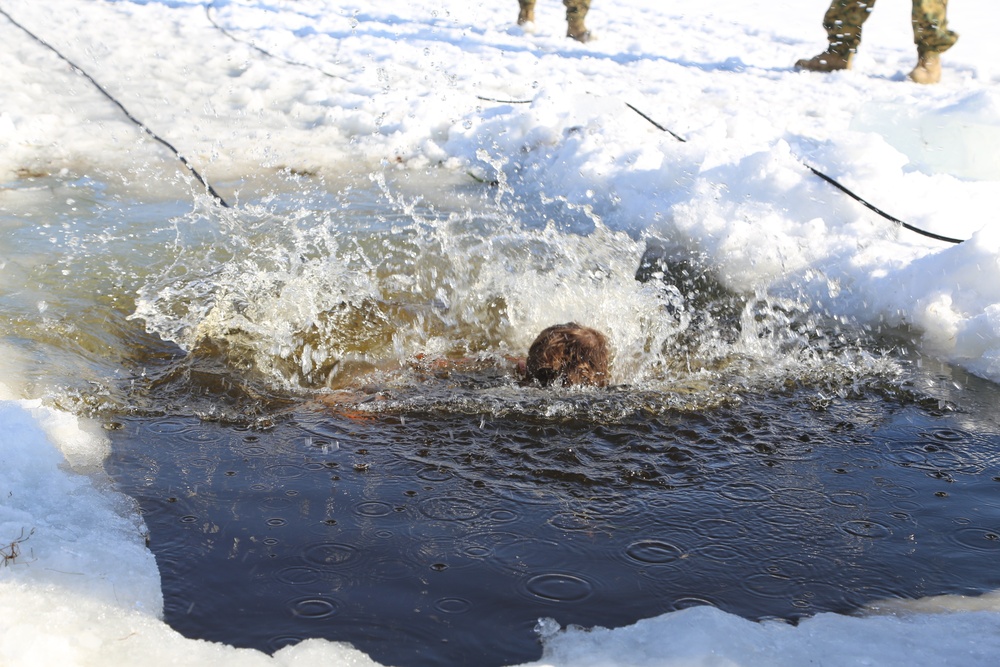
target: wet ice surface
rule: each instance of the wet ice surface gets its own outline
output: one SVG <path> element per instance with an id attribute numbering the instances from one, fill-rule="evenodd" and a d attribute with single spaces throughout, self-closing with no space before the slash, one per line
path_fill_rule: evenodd
<path id="1" fill-rule="evenodd" d="M 1000 552 L 1000 436 L 986 419 L 880 393 L 818 402 L 812 390 L 748 395 L 742 404 L 694 412 L 638 413 L 618 421 L 467 414 L 450 409 L 345 416 L 302 408 L 267 428 L 168 417 L 122 420 L 107 467 L 123 491 L 138 499 L 162 575 L 167 623 L 186 635 L 272 651 L 311 636 L 347 641 L 385 665 L 514 664 L 538 658 L 541 649 L 534 629 L 539 618 L 553 618 L 561 624 L 615 627 L 693 605 L 711 605 L 750 619 L 777 618 L 793 621 L 825 611 L 850 612 L 881 598 L 980 593 L 1000 587 L 993 563 Z M 995 386 L 972 379 L 972 391 L 986 403 L 996 396 Z"/>

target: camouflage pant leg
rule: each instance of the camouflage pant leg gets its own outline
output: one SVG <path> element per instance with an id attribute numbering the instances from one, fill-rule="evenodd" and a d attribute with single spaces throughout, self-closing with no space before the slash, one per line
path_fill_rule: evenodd
<path id="1" fill-rule="evenodd" d="M 832 0 L 831 4 L 824 17 L 823 25 L 828 34 L 829 46 L 830 51 L 844 56 L 856 52 L 861 41 L 862 25 L 867 19 L 874 6 L 876 0 Z"/>
<path id="2" fill-rule="evenodd" d="M 590 0 L 563 0 L 566 10 L 566 18 L 569 23 L 579 22 L 581 26 L 588 11 L 590 6 Z"/>
<path id="3" fill-rule="evenodd" d="M 912 19 L 914 39 L 920 55 L 931 52 L 941 53 L 950 48 L 958 40 L 958 35 L 947 28 L 947 22 L 946 13 L 948 0 L 913 0 L 912 9 Z"/>
<path id="4" fill-rule="evenodd" d="M 534 12 L 535 0 L 519 0 L 520 9 L 518 21 L 519 24 L 523 24 L 527 22 L 534 22 Z"/>

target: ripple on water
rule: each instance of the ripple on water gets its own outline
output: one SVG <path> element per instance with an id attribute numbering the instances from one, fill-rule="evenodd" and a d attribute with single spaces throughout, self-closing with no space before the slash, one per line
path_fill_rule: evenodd
<path id="1" fill-rule="evenodd" d="M 826 600 L 842 599 L 845 593 L 844 587 L 835 583 L 820 581 L 809 581 L 801 583 L 791 602 L 791 606 L 805 613 L 813 613 L 822 609 Z"/>
<path id="2" fill-rule="evenodd" d="M 207 428 L 202 425 L 195 424 L 175 434 L 180 439 L 185 442 L 196 444 L 209 444 L 222 442 L 230 437 L 221 429 L 211 428 Z"/>
<path id="3" fill-rule="evenodd" d="M 380 501 L 365 501 L 354 506 L 353 510 L 356 515 L 364 517 L 374 518 L 386 516 L 393 512 L 393 506 L 388 503 Z"/>
<path id="4" fill-rule="evenodd" d="M 766 502 L 771 499 L 774 491 L 766 486 L 756 483 L 731 483 L 721 486 L 718 492 L 722 497 L 739 502 Z"/>
<path id="5" fill-rule="evenodd" d="M 831 502 L 838 506 L 848 508 L 856 508 L 865 506 L 868 502 L 868 497 L 862 493 L 854 491 L 839 491 L 831 492 L 828 496 Z"/>
<path id="6" fill-rule="evenodd" d="M 819 510 L 829 505 L 830 500 L 825 493 L 811 489 L 790 487 L 775 490 L 772 495 L 772 499 L 778 504 L 802 510 Z"/>
<path id="7" fill-rule="evenodd" d="M 321 566 L 341 566 L 347 564 L 353 564 L 359 560 L 358 556 L 359 552 L 356 548 L 350 545 L 336 542 L 322 542 L 306 546 L 302 553 L 303 559 L 310 563 Z"/>
<path id="8" fill-rule="evenodd" d="M 881 494 L 894 498 L 901 499 L 912 498 L 917 495 L 917 490 L 910 486 L 899 484 L 888 478 L 884 477 L 877 477 L 873 479 L 874 485 Z"/>
<path id="9" fill-rule="evenodd" d="M 259 501 L 258 506 L 263 510 L 270 510 L 272 511 L 285 509 L 290 507 L 294 501 L 289 496 L 283 496 L 276 495 L 272 496 L 267 496 Z"/>
<path id="10" fill-rule="evenodd" d="M 948 536 L 949 541 L 963 548 L 985 553 L 1000 554 L 1000 526 L 992 528 L 985 528 L 978 526 L 966 526 L 951 532 Z"/>
<path id="11" fill-rule="evenodd" d="M 887 526 L 873 520 L 850 520 L 840 524 L 839 529 L 845 533 L 853 536 L 874 539 L 885 538 L 891 536 L 891 529 Z"/>
<path id="12" fill-rule="evenodd" d="M 707 545 L 696 550 L 695 554 L 706 559 L 724 564 L 741 562 L 749 556 L 738 549 L 728 544 L 715 543 Z"/>
<path id="13" fill-rule="evenodd" d="M 173 419 L 168 418 L 151 422 L 145 426 L 145 430 L 154 433 L 163 435 L 176 434 L 182 433 L 190 429 L 195 428 L 196 424 L 185 420 Z"/>
<path id="14" fill-rule="evenodd" d="M 644 565 L 665 565 L 674 563 L 684 557 L 684 551 L 673 544 L 663 541 L 651 539 L 635 541 L 626 547 L 625 552 L 629 559 Z"/>
<path id="15" fill-rule="evenodd" d="M 672 604 L 673 610 L 680 610 L 702 606 L 719 607 L 718 601 L 714 600 L 709 596 L 695 595 L 686 595 L 675 597 Z"/>
<path id="16" fill-rule="evenodd" d="M 417 473 L 417 477 L 428 482 L 438 483 L 446 481 L 450 479 L 454 476 L 451 472 L 445 469 L 436 467 L 427 467 Z"/>
<path id="17" fill-rule="evenodd" d="M 965 441 L 966 442 L 972 442 L 974 438 L 971 434 L 955 429 L 933 429 L 935 430 L 925 431 L 920 433 L 921 437 L 937 440 L 941 442 L 952 443 Z"/>
<path id="18" fill-rule="evenodd" d="M 479 517 L 481 509 L 468 500 L 448 496 L 428 498 L 419 503 L 420 512 L 425 516 L 432 519 L 443 521 L 467 521 Z"/>
<path id="19" fill-rule="evenodd" d="M 453 614 L 460 614 L 468 612 L 472 607 L 472 602 L 463 598 L 453 597 L 446 597 L 435 600 L 434 608 L 444 613 Z"/>
<path id="20" fill-rule="evenodd" d="M 193 574 L 196 567 L 196 561 L 192 556 L 193 548 L 178 534 L 176 539 L 167 540 L 163 544 L 163 550 L 157 553 L 156 558 L 157 566 L 162 574 L 170 573 L 171 576 L 179 581 L 190 581 L 194 579 Z"/>
<path id="21" fill-rule="evenodd" d="M 796 582 L 792 579 L 778 574 L 766 572 L 758 572 L 743 578 L 740 583 L 740 587 L 748 594 L 756 598 L 763 598 L 775 600 L 786 600 L 793 597 L 797 589 Z"/>
<path id="22" fill-rule="evenodd" d="M 336 615 L 339 609 L 338 603 L 334 600 L 320 597 L 311 596 L 291 600 L 288 603 L 288 607 L 293 615 L 298 618 L 310 620 L 320 620 L 332 617 Z"/>
<path id="23" fill-rule="evenodd" d="M 877 609 L 877 603 L 900 598 L 902 591 L 887 585 L 867 585 L 859 588 L 845 588 L 843 592 L 843 597 L 846 604 L 857 609 L 875 603 Z"/>
<path id="24" fill-rule="evenodd" d="M 291 566 L 283 569 L 277 573 L 276 577 L 280 582 L 291 585 L 307 585 L 319 581 L 320 576 L 317 570 L 313 568 L 304 566 Z"/>
<path id="25" fill-rule="evenodd" d="M 524 584 L 524 588 L 530 595 L 543 600 L 557 602 L 580 602 L 590 597 L 593 591 L 593 585 L 586 579 L 577 575 L 562 573 L 546 573 L 530 577 Z"/>
<path id="26" fill-rule="evenodd" d="M 888 460 L 900 466 L 935 472 L 950 474 L 958 473 L 975 474 L 982 472 L 985 468 L 985 462 L 978 460 L 968 452 L 954 448 L 954 441 L 944 441 L 931 437 L 927 437 L 919 442 L 908 441 L 888 443 L 886 456 Z M 968 451 L 972 451 L 972 437 L 966 440 L 970 446 Z"/>
<path id="27" fill-rule="evenodd" d="M 488 565 L 511 573 L 522 574 L 534 568 L 550 565 L 554 562 L 566 562 L 561 556 L 570 550 L 565 544 L 538 537 L 503 531 L 488 531 L 466 535 L 455 542 L 453 548 L 470 559 L 478 561 L 486 561 Z"/>
<path id="28" fill-rule="evenodd" d="M 413 542 L 404 555 L 412 564 L 407 566 L 412 570 L 425 568 L 429 566 L 441 570 L 451 568 L 464 568 L 473 565 L 474 561 L 464 552 L 459 543 L 454 537 L 439 535 L 435 537 L 425 537 Z"/>
<path id="29" fill-rule="evenodd" d="M 294 464 L 285 462 L 283 463 L 278 463 L 266 466 L 264 470 L 267 475 L 279 480 L 287 480 L 296 479 L 302 476 L 306 471 L 304 467 Z"/>
<path id="30" fill-rule="evenodd" d="M 593 530 L 595 527 L 594 517 L 583 515 L 573 512 L 559 512 L 551 517 L 548 522 L 552 526 L 561 530 L 568 531 L 584 531 Z"/>
<path id="31" fill-rule="evenodd" d="M 825 552 L 816 551 L 808 554 L 780 557 L 767 560 L 763 565 L 763 572 L 777 577 L 801 581 L 825 581 L 835 577 L 839 569 L 839 565 L 833 556 Z"/>
<path id="32" fill-rule="evenodd" d="M 496 509 L 488 512 L 486 516 L 492 524 L 504 524 L 513 523 L 521 519 L 521 514 L 515 510 L 509 509 Z"/>
<path id="33" fill-rule="evenodd" d="M 289 646 L 293 646 L 298 644 L 305 640 L 306 636 L 292 635 L 281 635 L 270 638 L 267 642 L 267 645 L 272 653 Z"/>
<path id="34" fill-rule="evenodd" d="M 418 576 L 417 567 L 415 564 L 400 558 L 387 557 L 369 560 L 366 569 L 365 575 L 376 581 L 399 581 L 417 577 Z"/>
<path id="35" fill-rule="evenodd" d="M 730 519 L 718 518 L 707 518 L 696 521 L 693 526 L 696 535 L 703 539 L 716 540 L 731 540 L 745 536 L 750 531 L 741 523 Z"/>

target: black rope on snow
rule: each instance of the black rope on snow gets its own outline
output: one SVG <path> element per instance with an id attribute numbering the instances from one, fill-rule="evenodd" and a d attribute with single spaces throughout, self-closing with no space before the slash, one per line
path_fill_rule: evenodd
<path id="1" fill-rule="evenodd" d="M 636 113 L 660 130 L 669 134 L 677 140 L 681 142 L 685 142 L 688 141 L 684 138 L 658 123 L 637 108 L 631 104 L 626 102 L 626 106 L 627 106 Z"/>
<path id="2" fill-rule="evenodd" d="M 906 223 L 883 211 L 850 190 L 837 181 L 807 164 L 803 163 L 805 167 L 818 177 L 829 183 L 869 209 L 884 218 L 900 225 L 905 229 L 933 239 L 956 244 L 964 243 L 964 240 L 947 237 L 923 230 Z"/>
<path id="3" fill-rule="evenodd" d="M 291 60 L 270 52 L 260 47 L 248 40 L 242 39 L 229 31 L 217 23 L 213 18 L 211 14 L 211 10 L 214 6 L 216 2 L 212 1 L 204 5 L 206 16 L 208 20 L 214 28 L 233 41 L 247 46 L 266 56 L 293 66 L 308 68 L 317 72 L 327 77 L 348 81 L 345 77 L 338 75 L 329 73 L 319 67 L 306 63 Z"/>
<path id="4" fill-rule="evenodd" d="M 533 100 L 504 100 L 498 99 L 477 95 L 477 99 L 488 102 L 496 103 L 501 104 L 530 104 Z"/>
<path id="5" fill-rule="evenodd" d="M 18 22 L 6 11 L 0 7 L 0 13 L 4 16 L 14 25 L 34 40 L 51 51 L 59 58 L 69 65 L 73 71 L 87 79 L 104 96 L 122 111 L 125 116 L 144 132 L 171 151 L 207 190 L 210 195 L 220 204 L 228 209 L 230 206 L 203 177 L 193 165 L 172 145 L 154 132 L 141 121 L 131 114 L 125 106 L 114 97 L 90 75 L 80 67 L 66 57 L 50 44 Z"/>
<path id="6" fill-rule="evenodd" d="M 963 243 L 964 239 L 956 239 L 926 231 L 904 222 L 880 209 L 855 193 L 831 177 L 811 166 L 800 161 L 812 173 L 817 176 L 883 218 L 897 224 L 910 231 L 932 239 L 955 244 Z M 679 141 L 685 142 L 686 140 L 658 123 L 631 104 L 625 103 L 628 107 L 660 130 L 668 133 Z"/>

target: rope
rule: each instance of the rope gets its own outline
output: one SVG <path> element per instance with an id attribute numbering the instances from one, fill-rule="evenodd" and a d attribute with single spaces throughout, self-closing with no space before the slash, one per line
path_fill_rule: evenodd
<path id="1" fill-rule="evenodd" d="M 21 30 L 38 43 L 51 51 L 59 58 L 69 65 L 72 70 L 86 79 L 105 97 L 122 111 L 124 115 L 139 128 L 153 139 L 169 149 L 206 189 L 216 202 L 227 208 L 231 207 L 202 176 L 194 166 L 170 143 L 155 133 L 146 125 L 136 117 L 89 74 L 76 64 L 61 53 L 53 46 L 15 20 L 8 12 L 0 7 L 0 13 L 4 16 L 15 26 Z"/>
<path id="2" fill-rule="evenodd" d="M 917 228 L 896 218 L 880 209 L 853 192 L 837 181 L 807 164 L 803 163 L 805 167 L 818 177 L 829 183 L 850 197 L 882 217 L 899 225 L 908 230 L 932 239 L 957 244 L 964 242 L 964 240 L 947 237 Z"/>
<path id="3" fill-rule="evenodd" d="M 880 209 L 855 193 L 828 175 L 805 163 L 800 161 L 813 174 L 825 181 L 878 215 L 910 231 L 932 239 L 955 244 L 963 243 L 965 239 L 956 239 L 926 231 L 904 222 Z M 679 141 L 685 142 L 686 140 L 653 120 L 633 105 L 626 103 L 628 107 L 660 130 L 668 133 Z"/>
<path id="4" fill-rule="evenodd" d="M 338 75 L 329 73 L 320 68 L 310 64 L 291 60 L 275 54 L 264 49 L 252 42 L 241 38 L 233 34 L 216 22 L 210 13 L 215 4 L 214 0 L 204 5 L 206 16 L 208 20 L 214 28 L 233 41 L 247 46 L 268 57 L 290 65 L 307 68 L 318 72 L 327 77 L 348 81 L 345 77 Z"/>
<path id="5" fill-rule="evenodd" d="M 533 100 L 504 100 L 486 97 L 485 96 L 477 95 L 477 99 L 488 102 L 496 103 L 501 104 L 509 104 L 513 105 L 518 104 L 530 104 Z"/>
<path id="6" fill-rule="evenodd" d="M 637 108 L 631 104 L 626 102 L 626 106 L 627 106 L 636 113 L 660 130 L 669 134 L 677 140 L 685 144 L 687 140 L 684 138 L 658 123 Z"/>

